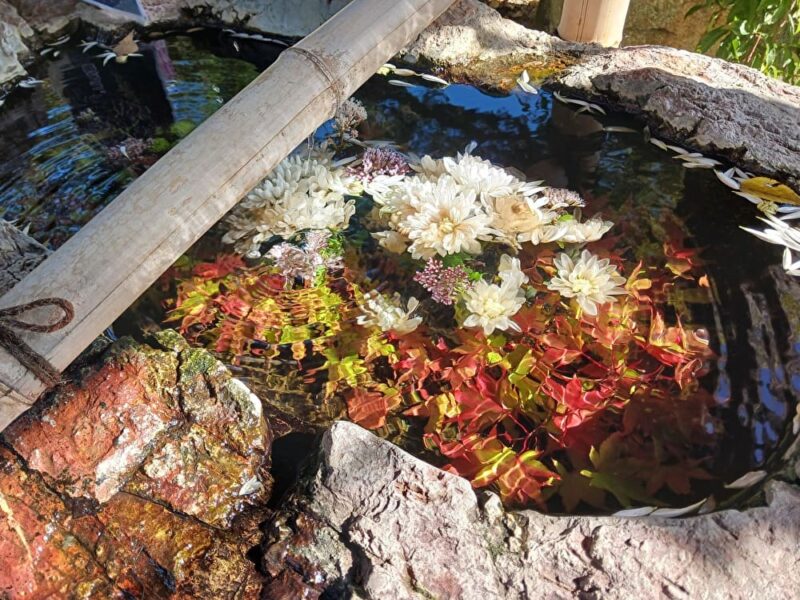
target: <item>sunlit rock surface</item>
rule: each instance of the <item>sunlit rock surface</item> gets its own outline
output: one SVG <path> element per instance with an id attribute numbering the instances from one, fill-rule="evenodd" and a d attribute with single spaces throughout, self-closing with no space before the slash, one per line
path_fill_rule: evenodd
<path id="1" fill-rule="evenodd" d="M 564 90 L 607 103 L 630 113 L 640 115 L 649 123 L 654 134 L 721 156 L 743 167 L 775 177 L 800 189 L 800 89 L 764 75 L 754 69 L 690 52 L 661 47 L 636 47 L 614 50 L 590 56 L 555 76 L 554 83 Z"/>
<path id="2" fill-rule="evenodd" d="M 542 0 L 483 0 L 487 5 L 501 13 L 505 17 L 519 22 L 529 27 L 534 27 L 536 18 L 537 12 Z"/>
<path id="3" fill-rule="evenodd" d="M 467 481 L 444 472 L 413 457 L 355 425 L 339 421 L 324 436 L 317 468 L 271 525 L 265 547 L 265 568 L 271 580 L 266 588 L 273 597 L 342 597 L 354 589 L 371 598 L 660 598 L 748 598 L 779 599 L 792 597 L 800 586 L 800 572 L 794 567 L 800 548 L 800 490 L 778 481 L 767 485 L 767 506 L 742 512 L 728 511 L 687 519 L 673 520 L 546 516 L 532 511 L 506 513 L 494 494 L 476 495 Z"/>
<path id="4" fill-rule="evenodd" d="M 509 90 L 524 67 L 534 77 L 552 76 L 544 84 L 570 96 L 588 99 L 615 110 L 621 110 L 641 117 L 654 133 L 670 141 L 720 157 L 757 173 L 772 176 L 800 190 L 800 89 L 764 75 L 748 67 L 673 48 L 649 46 L 614 49 L 603 49 L 593 45 L 570 44 L 541 32 L 529 30 L 507 19 L 477 0 L 460 0 L 405 51 L 409 59 L 422 58 L 440 66 L 453 75 L 481 85 Z"/>
<path id="5" fill-rule="evenodd" d="M 205 351 L 192 349 L 174 332 L 162 332 L 148 346 L 123 340 L 106 351 L 99 365 L 85 368 L 79 383 L 63 385 L 4 431 L 0 478 L 0 563 L 14 567 L 0 570 L 0 587 L 11 597 L 121 597 L 123 591 L 138 597 L 254 598 L 261 584 L 253 564 L 244 555 L 258 540 L 258 528 L 272 484 L 268 471 L 271 434 L 257 398 Z"/>
<path id="6" fill-rule="evenodd" d="M 33 31 L 30 27 L 20 16 L 15 8 L 5 0 L 0 0 L 0 84 L 26 74 L 22 61 L 29 57 L 30 51 L 24 40 L 33 36 Z"/>
<path id="7" fill-rule="evenodd" d="M 410 61 L 422 60 L 443 67 L 450 77 L 504 90 L 514 88 L 516 79 L 524 67 L 528 70 L 532 78 L 537 79 L 556 71 L 573 62 L 585 52 L 598 51 L 598 47 L 570 43 L 540 31 L 531 30 L 511 20 L 503 18 L 499 13 L 478 0 L 459 0 L 402 52 L 403 56 Z"/>

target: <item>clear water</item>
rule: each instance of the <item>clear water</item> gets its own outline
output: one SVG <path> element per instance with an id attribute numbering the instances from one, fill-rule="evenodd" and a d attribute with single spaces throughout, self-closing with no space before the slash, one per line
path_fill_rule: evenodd
<path id="1" fill-rule="evenodd" d="M 686 169 L 637 134 L 604 132 L 603 125 L 639 126 L 625 118 L 612 116 L 601 121 L 560 104 L 549 95 L 491 95 L 470 86 L 395 88 L 376 76 L 357 93 L 371 116 L 361 131 L 363 139 L 391 139 L 407 151 L 439 157 L 455 155 L 471 141 L 478 141 L 478 155 L 537 180 L 579 191 L 588 201 L 588 215 L 600 209 L 619 225 L 614 230 L 638 256 L 656 255 L 660 250 L 652 225 L 674 217 L 688 232 L 687 245 L 699 249 L 709 286 L 701 289 L 678 281 L 674 303 L 685 324 L 707 329 L 714 356 L 699 384 L 713 396 L 713 447 L 704 458 L 715 478 L 700 482 L 687 497 L 664 499 L 680 503 L 720 491 L 722 483 L 751 470 L 772 467 L 786 436 L 800 392 L 800 287 L 780 269 L 780 252 L 738 229 L 754 220 L 752 206 L 729 194 L 709 171 Z M 74 47 L 35 73 L 48 82 L 40 88 L 13 92 L 0 112 L 0 214 L 30 227 L 31 235 L 56 248 L 171 146 L 237 92 L 277 56 L 278 47 L 240 42 L 238 51 L 223 34 L 208 32 L 153 41 L 144 47 L 145 58 L 106 66 Z M 341 399 L 322 399 L 318 360 L 298 364 L 285 344 L 275 344 L 267 361 L 261 355 L 234 361 L 230 355 L 223 355 L 265 401 L 265 409 L 280 431 L 313 431 L 348 413 Z M 175 297 L 174 282 L 169 273 L 116 324 L 117 333 L 137 333 L 161 325 L 166 315 L 164 303 Z M 423 419 L 393 419 L 379 432 L 438 463 L 442 457 L 421 447 Z M 219 230 L 214 229 L 192 251 L 193 258 L 211 259 L 220 251 Z M 367 244 L 361 256 L 349 257 L 367 271 L 386 268 L 377 249 Z M 300 303 L 289 293 L 281 299 L 289 312 Z M 410 283 L 401 277 L 391 285 L 404 290 Z M 357 237 L 363 229 L 358 223 L 349 233 Z"/>
<path id="2" fill-rule="evenodd" d="M 142 45 L 143 58 L 130 58 L 126 64 L 102 63 L 94 49 L 85 53 L 77 46 L 63 46 L 59 58 L 42 62 L 32 74 L 46 82 L 35 89 L 15 89 L 0 110 L 0 216 L 27 226 L 35 238 L 57 248 L 117 195 L 162 154 L 250 82 L 277 54 L 278 48 L 262 44 L 256 64 L 235 57 L 252 51 L 243 41 L 238 54 L 227 36 L 207 32 L 152 41 Z M 127 157 L 119 149 L 125 145 Z"/>

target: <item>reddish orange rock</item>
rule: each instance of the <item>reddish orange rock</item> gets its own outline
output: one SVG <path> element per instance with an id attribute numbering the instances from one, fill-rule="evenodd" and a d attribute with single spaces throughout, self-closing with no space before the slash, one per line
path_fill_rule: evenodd
<path id="1" fill-rule="evenodd" d="M 5 449 L 0 449 L 0 516 L 3 520 L 0 533 L 0 598 L 67 598 L 73 593 L 82 593 L 84 597 L 122 597 L 90 549 L 99 536 L 96 531 L 86 530 L 91 536 L 83 540 L 76 537 L 71 530 L 74 522 L 71 511 L 59 497 L 42 485 L 39 478 L 26 472 L 18 459 Z"/>
<path id="2" fill-rule="evenodd" d="M 238 599 L 258 598 L 262 579 L 245 553 L 260 541 L 259 522 L 263 520 L 271 488 L 270 465 L 271 433 L 258 399 L 219 362 L 205 351 L 192 349 L 173 331 L 156 335 L 153 348 L 126 340 L 113 345 L 100 363 L 79 374 L 80 383 L 63 385 L 2 433 L 3 441 L 12 450 L 0 449 L 0 598 L 181 598 Z"/>
<path id="3" fill-rule="evenodd" d="M 161 352 L 154 352 L 132 347 L 117 352 L 98 369 L 88 374 L 81 384 L 64 386 L 55 392 L 49 402 L 21 416 L 3 434 L 29 466 L 60 485 L 69 495 L 89 497 L 104 502 L 114 495 L 133 474 L 166 432 L 181 423 L 181 416 L 171 390 L 176 390 L 177 357 Z"/>

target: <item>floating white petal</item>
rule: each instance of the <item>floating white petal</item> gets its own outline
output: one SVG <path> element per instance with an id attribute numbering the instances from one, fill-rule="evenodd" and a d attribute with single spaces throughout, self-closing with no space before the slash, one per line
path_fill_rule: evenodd
<path id="1" fill-rule="evenodd" d="M 755 470 L 746 474 L 725 486 L 726 489 L 743 489 L 748 488 L 760 482 L 766 478 L 768 474 L 765 470 Z"/>

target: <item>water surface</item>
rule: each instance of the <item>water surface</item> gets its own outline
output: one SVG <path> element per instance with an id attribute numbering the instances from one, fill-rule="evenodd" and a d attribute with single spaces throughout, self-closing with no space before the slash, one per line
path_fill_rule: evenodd
<path id="1" fill-rule="evenodd" d="M 738 227 L 755 221 L 752 206 L 730 194 L 708 170 L 688 170 L 636 133 L 609 133 L 602 128 L 610 125 L 641 126 L 621 116 L 596 118 L 560 104 L 549 93 L 493 95 L 467 85 L 391 87 L 384 78 L 374 77 L 356 95 L 368 109 L 369 121 L 361 127 L 361 138 L 392 140 L 404 151 L 441 157 L 454 155 L 474 140 L 477 154 L 532 180 L 543 179 L 551 186 L 572 188 L 588 199 L 587 215 L 599 211 L 619 224 L 612 232 L 629 248 L 631 261 L 660 255 L 665 222 L 684 230 L 686 247 L 697 251 L 706 277 L 703 287 L 677 278 L 667 317 L 680 317 L 684 325 L 706 330 L 713 355 L 698 385 L 713 400 L 707 425 L 714 442 L 707 456 L 696 457 L 709 467 L 713 479 L 694 482 L 697 488 L 679 498 L 667 494 L 666 501 L 680 503 L 720 492 L 723 483 L 753 469 L 772 468 L 786 437 L 800 392 L 800 288 L 780 267 L 780 250 L 763 244 Z M 105 66 L 90 54 L 69 46 L 58 59 L 43 63 L 36 75 L 47 81 L 38 89 L 14 91 L 0 111 L 0 215 L 29 227 L 32 236 L 56 249 L 172 146 L 252 80 L 277 55 L 280 46 L 232 40 L 218 31 L 150 41 L 143 48 L 144 58 Z M 292 342 L 282 341 L 243 358 L 220 353 L 265 401 L 265 408 L 280 430 L 314 431 L 349 415 L 343 399 L 323 399 L 320 356 L 292 361 Z M 175 295 L 175 281 L 169 273 L 116 325 L 118 333 L 137 333 L 162 325 Z M 378 432 L 435 462 L 444 463 L 441 455 L 421 446 L 424 420 L 394 417 Z M 365 241 L 354 260 L 377 280 L 387 267 L 378 247 Z M 219 244 L 221 229 L 215 227 L 190 253 L 193 259 L 210 259 L 226 249 Z M 306 316 L 297 297 L 287 294 L 282 300 L 301 322 Z M 404 293 L 415 286 L 401 275 L 389 284 Z M 369 239 L 360 220 L 347 233 L 354 239 Z M 337 343 L 333 338 L 320 341 L 321 346 Z"/>

